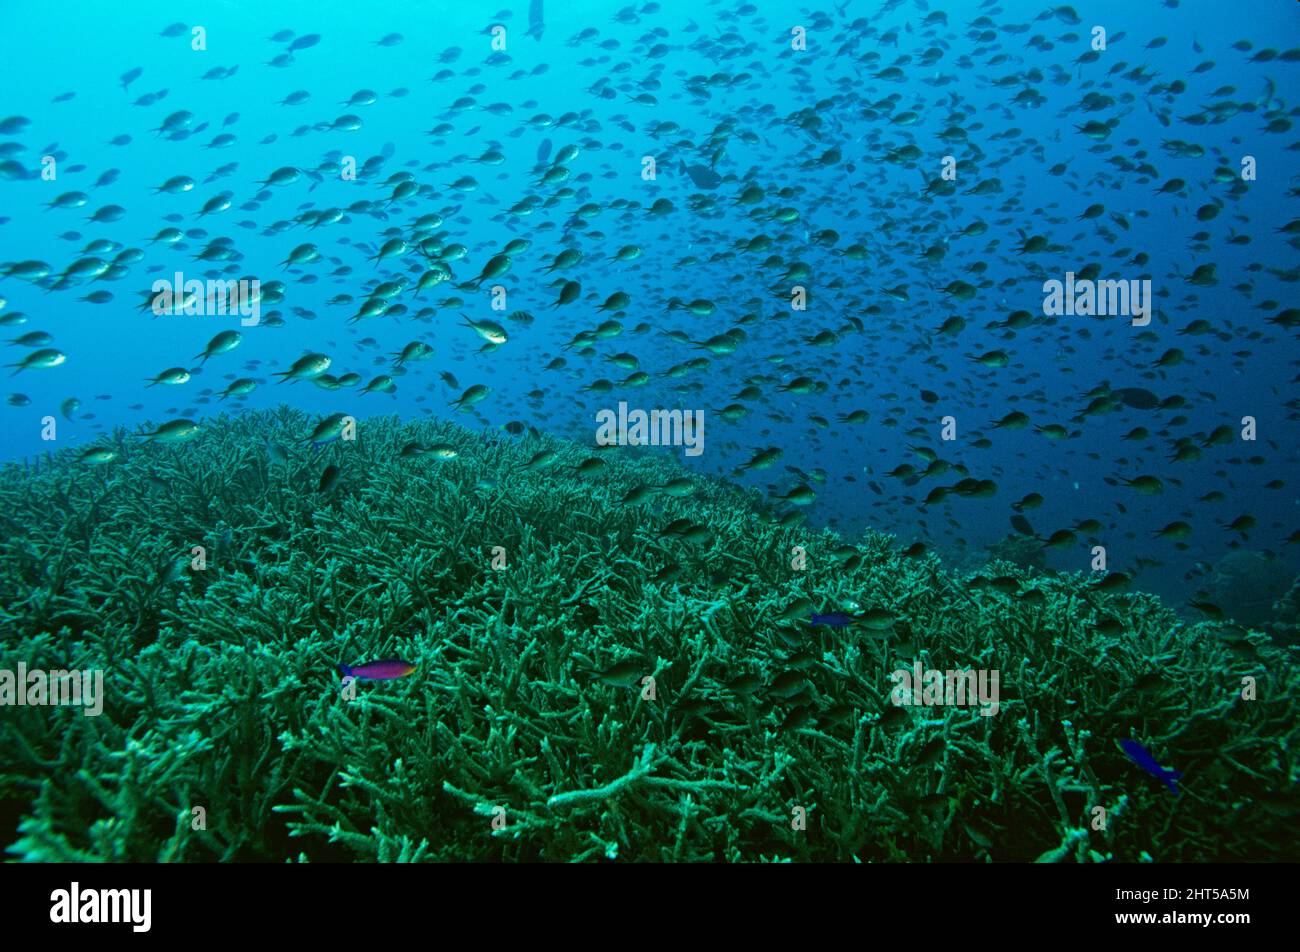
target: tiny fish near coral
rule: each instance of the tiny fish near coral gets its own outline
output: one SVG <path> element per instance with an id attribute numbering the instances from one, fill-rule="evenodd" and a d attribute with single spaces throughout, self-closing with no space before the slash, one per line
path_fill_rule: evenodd
<path id="1" fill-rule="evenodd" d="M 405 677 L 414 672 L 416 666 L 408 661 L 394 658 L 364 663 L 353 667 L 342 664 L 338 664 L 338 669 L 345 679 L 350 678 L 361 680 L 393 680 Z"/>
<path id="2" fill-rule="evenodd" d="M 1129 740 L 1122 740 L 1120 745 L 1127 755 L 1140 767 L 1166 785 L 1171 792 L 1176 795 L 1180 793 L 1175 782 L 1182 777 L 1181 772 L 1173 769 L 1162 768 L 1151 754 L 1139 743 Z"/>

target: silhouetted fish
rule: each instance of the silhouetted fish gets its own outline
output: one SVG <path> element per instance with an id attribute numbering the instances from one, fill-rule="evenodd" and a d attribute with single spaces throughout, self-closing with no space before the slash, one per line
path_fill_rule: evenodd
<path id="1" fill-rule="evenodd" d="M 683 163 L 679 163 L 681 171 L 689 176 L 694 184 L 699 188 L 709 190 L 715 189 L 722 183 L 722 178 L 717 173 L 705 166 L 701 165 L 687 166 Z"/>
<path id="2" fill-rule="evenodd" d="M 543 9 L 543 0 L 531 0 L 529 10 L 529 28 L 525 35 L 533 37 L 540 42 L 545 27 Z"/>
<path id="3" fill-rule="evenodd" d="M 1150 391 L 1140 388 L 1125 388 L 1114 392 L 1127 406 L 1138 409 L 1153 409 L 1159 405 L 1160 401 L 1158 397 Z"/>

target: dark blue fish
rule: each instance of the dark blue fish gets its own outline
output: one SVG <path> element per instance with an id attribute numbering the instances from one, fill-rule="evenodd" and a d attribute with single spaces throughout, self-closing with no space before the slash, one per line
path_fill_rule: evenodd
<path id="1" fill-rule="evenodd" d="M 841 612 L 835 612 L 826 614 L 812 614 L 811 619 L 812 626 L 823 625 L 833 628 L 841 628 L 846 627 L 852 624 L 857 620 L 855 616 Z"/>
<path id="2" fill-rule="evenodd" d="M 1180 794 L 1175 782 L 1182 777 L 1182 772 L 1172 769 L 1162 768 L 1151 754 L 1139 743 L 1129 740 L 1122 740 L 1119 745 L 1136 764 L 1166 785 L 1174 795 Z"/>
<path id="3" fill-rule="evenodd" d="M 529 28 L 525 34 L 527 36 L 531 36 L 540 42 L 544 29 L 543 0 L 531 0 L 529 10 Z"/>

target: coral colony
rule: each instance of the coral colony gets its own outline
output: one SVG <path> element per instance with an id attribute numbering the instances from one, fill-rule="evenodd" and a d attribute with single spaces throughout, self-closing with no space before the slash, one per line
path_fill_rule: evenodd
<path id="1" fill-rule="evenodd" d="M 211 418 L 183 453 L 118 432 L 112 470 L 78 463 L 75 450 L 0 473 L 0 496 L 9 526 L 0 599 L 9 609 L 4 657 L 52 668 L 66 656 L 104 672 L 104 712 L 93 718 L 31 705 L 3 711 L 5 775 L 46 781 L 25 805 L 11 854 L 45 860 L 516 860 L 997 859 L 1195 860 L 1276 856 L 1290 823 L 1285 751 L 1296 740 L 1299 685 L 1282 649 L 1263 636 L 1208 621 L 1189 626 L 1157 599 L 995 559 L 977 572 L 958 571 L 875 532 L 849 544 L 833 532 L 780 524 L 755 491 L 686 473 L 670 455 L 609 458 L 596 477 L 579 472 L 589 448 L 543 436 L 506 441 L 451 424 L 367 418 L 355 442 L 297 449 L 319 421 L 288 409 Z M 1178 769 L 1197 800 L 1233 809 L 1173 809 L 1161 779 L 1130 759 L 1140 748 L 1162 769 Z M 318 495 L 318 473 L 332 459 L 348 473 L 327 500 Z M 853 601 L 855 610 L 813 626 L 813 605 Z M 819 791 L 802 830 L 790 825 L 805 790 Z M 451 459 L 402 455 L 410 445 L 454 447 Z M 689 497 L 653 489 L 690 482 Z M 1256 696 L 1242 683 L 1272 681 Z"/>

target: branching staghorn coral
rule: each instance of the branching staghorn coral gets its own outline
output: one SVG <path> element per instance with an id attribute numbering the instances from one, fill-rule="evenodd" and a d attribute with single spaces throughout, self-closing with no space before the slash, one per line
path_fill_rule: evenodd
<path id="1" fill-rule="evenodd" d="M 910 559 L 879 533 L 853 540 L 783 521 L 740 488 L 696 476 L 689 497 L 652 491 L 688 474 L 665 456 L 610 454 L 592 476 L 575 470 L 590 450 L 542 436 L 516 440 L 433 421 L 359 420 L 356 440 L 314 450 L 303 443 L 315 421 L 288 409 L 209 420 L 192 443 L 157 447 L 114 433 L 115 464 L 86 468 L 65 451 L 34 469 L 1 470 L 0 668 L 103 669 L 106 699 L 98 718 L 71 707 L 0 708 L 0 780 L 11 856 L 28 861 L 643 861 L 1208 860 L 1281 858 L 1296 829 L 1297 672 L 1289 654 L 1263 636 L 1223 624 L 1188 625 L 1151 595 L 1100 591 L 1090 579 L 993 562 L 976 574 L 954 572 L 932 554 Z M 890 673 L 920 660 L 927 669 L 997 669 L 1000 711 L 986 718 L 974 707 L 895 707 Z M 343 687 L 334 665 L 399 656 L 417 665 L 408 678 Z M 1116 743 L 1133 738 L 1185 775 L 1177 798 L 1128 759 Z M 885 628 L 811 626 L 812 611 L 887 611 Z M 456 459 L 401 455 L 409 443 L 454 445 Z M 319 473 L 332 462 L 343 470 L 337 489 L 318 493 Z M 794 546 L 807 550 L 806 568 L 791 568 Z M 527 465 L 543 448 L 557 454 L 547 465 Z M 1256 678 L 1256 699 L 1243 698 L 1244 677 Z"/>

